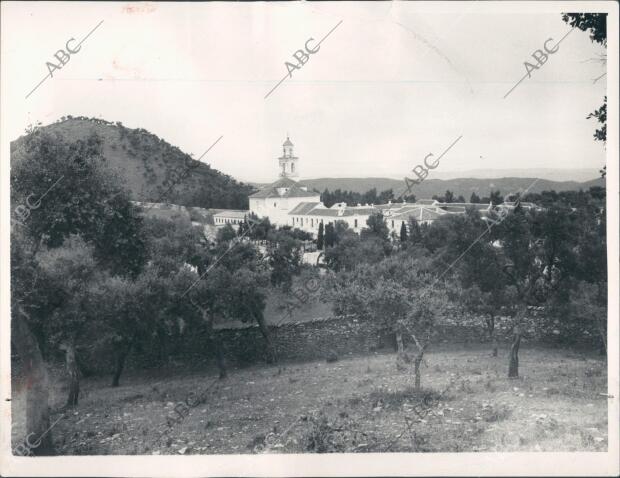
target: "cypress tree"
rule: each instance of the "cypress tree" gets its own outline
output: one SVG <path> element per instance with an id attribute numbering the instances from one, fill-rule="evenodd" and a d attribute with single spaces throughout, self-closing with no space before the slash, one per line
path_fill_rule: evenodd
<path id="1" fill-rule="evenodd" d="M 415 244 L 422 244 L 423 240 L 423 235 L 420 226 L 418 222 L 414 217 L 410 216 L 409 221 L 409 232 L 408 239 L 410 243 Z"/>
<path id="2" fill-rule="evenodd" d="M 404 221 L 401 223 L 400 234 L 400 241 L 401 243 L 405 243 L 407 240 L 407 230 L 405 222 Z"/>
<path id="3" fill-rule="evenodd" d="M 324 241 L 325 247 L 331 247 L 333 246 L 335 241 L 333 224 L 329 223 L 325 226 L 325 234 Z"/>
<path id="4" fill-rule="evenodd" d="M 317 248 L 318 250 L 322 250 L 324 245 L 324 226 L 322 220 L 319 225 L 317 243 Z"/>

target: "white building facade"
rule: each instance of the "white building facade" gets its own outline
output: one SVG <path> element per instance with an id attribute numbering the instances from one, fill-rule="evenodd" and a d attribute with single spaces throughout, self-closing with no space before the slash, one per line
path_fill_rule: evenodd
<path id="1" fill-rule="evenodd" d="M 249 204 L 250 212 L 261 218 L 268 217 L 271 223 L 279 226 L 290 225 L 289 213 L 302 202 L 320 202 L 320 194 L 316 192 L 311 192 L 291 178 L 299 176 L 298 157 L 294 156 L 293 144 L 288 137 L 283 145 L 283 154 L 278 160 L 280 171 L 280 179 L 257 192 L 249 196 Z"/>
<path id="2" fill-rule="evenodd" d="M 421 200 L 415 203 L 399 202 L 377 205 L 365 205 L 349 206 L 344 203 L 338 203 L 328 208 L 321 202 L 319 192 L 309 191 L 307 187 L 293 179 L 299 177 L 299 159 L 294 153 L 294 146 L 288 136 L 283 144 L 283 153 L 278 159 L 280 179 L 249 196 L 249 212 L 261 218 L 269 218 L 270 222 L 277 226 L 290 226 L 317 235 L 320 223 L 326 224 L 344 221 L 350 229 L 358 233 L 367 226 L 369 215 L 381 213 L 390 231 L 399 234 L 403 224 L 407 225 L 412 217 L 420 224 L 430 224 L 442 216 L 458 214 L 465 214 L 466 208 L 475 208 L 485 221 L 494 207 L 490 204 L 456 203 L 441 203 L 435 200 Z M 514 208 L 516 204 L 507 202 L 495 207 L 499 211 L 505 212 Z M 231 221 L 230 214 L 223 214 L 219 220 L 226 222 Z M 531 203 L 520 203 L 526 209 L 538 207 Z M 235 211 L 236 215 L 247 211 Z"/>

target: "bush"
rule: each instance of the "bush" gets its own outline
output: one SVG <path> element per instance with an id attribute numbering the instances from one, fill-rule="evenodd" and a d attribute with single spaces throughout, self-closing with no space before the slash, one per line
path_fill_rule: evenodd
<path id="1" fill-rule="evenodd" d="M 377 447 L 378 441 L 374 435 L 359 431 L 355 427 L 355 422 L 350 418 L 346 412 L 340 412 L 339 418 L 331 419 L 321 410 L 319 413 L 308 417 L 306 421 L 308 427 L 304 432 L 302 444 L 306 452 L 320 453 L 365 452 L 369 451 Z"/>

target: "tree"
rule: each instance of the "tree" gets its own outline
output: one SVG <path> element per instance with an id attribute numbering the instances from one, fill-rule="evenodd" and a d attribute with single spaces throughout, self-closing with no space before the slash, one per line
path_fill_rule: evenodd
<path id="1" fill-rule="evenodd" d="M 419 224 L 416 218 L 411 215 L 408 219 L 409 228 L 408 226 L 408 241 L 413 245 L 417 245 L 422 246 L 423 242 L 422 232 Z"/>
<path id="2" fill-rule="evenodd" d="M 606 48 L 607 46 L 607 13 L 563 13 L 562 20 L 572 26 L 589 33 L 590 40 L 599 44 Z M 595 140 L 606 142 L 606 106 L 607 98 L 605 95 L 603 105 L 587 116 L 587 118 L 594 118 L 603 125 L 595 131 L 594 136 Z M 606 54 L 600 56 L 599 61 L 606 66 Z M 606 71 L 593 81 L 596 81 L 606 75 Z M 605 165 L 602 171 L 607 170 Z"/>
<path id="3" fill-rule="evenodd" d="M 378 212 L 379 213 L 374 213 L 369 216 L 366 222 L 367 227 L 361 230 L 360 236 L 363 242 L 366 238 L 374 237 L 386 243 L 389 239 L 389 230 L 382 213 Z"/>
<path id="4" fill-rule="evenodd" d="M 511 346 L 508 377 L 518 377 L 519 369 L 518 355 L 520 342 L 523 334 L 522 322 L 530 305 L 537 306 L 545 303 L 556 294 L 561 293 L 573 267 L 574 261 L 574 246 L 570 244 L 572 235 L 568 220 L 567 211 L 555 208 L 537 213 L 533 212 L 526 212 L 518 205 L 494 230 L 494 235 L 501 243 L 502 254 L 498 256 L 498 264 L 512 290 L 511 306 L 515 311 L 513 331 L 513 341 Z"/>
<path id="5" fill-rule="evenodd" d="M 342 190 L 339 188 L 331 192 L 326 188 L 321 195 L 321 200 L 326 207 L 330 207 L 337 203 L 345 203 L 350 206 L 354 206 L 359 203 L 373 204 L 386 203 L 390 200 L 394 200 L 394 195 L 392 189 L 385 190 L 377 195 L 376 187 L 364 193 L 355 192 L 355 191 Z M 411 195 L 408 200 L 415 202 L 415 196 Z"/>
<path id="6" fill-rule="evenodd" d="M 366 259 L 360 252 L 360 247 L 361 241 L 358 234 L 351 230 L 346 230 L 341 236 L 338 243 L 330 248 L 326 247 L 324 254 L 325 262 L 333 271 L 350 270 L 355 268 L 357 264 Z M 327 224 L 326 230 L 329 234 L 331 224 Z M 326 234 L 326 240 L 325 244 L 327 245 L 328 234 Z"/>
<path id="7" fill-rule="evenodd" d="M 248 235 L 251 239 L 256 240 L 267 240 L 269 232 L 275 228 L 270 222 L 268 217 L 261 218 L 259 219 L 256 215 L 252 214 L 250 220 L 253 220 L 253 225 L 249 234 Z"/>
<path id="8" fill-rule="evenodd" d="M 446 247 L 451 225 L 450 221 L 451 215 L 445 215 L 440 217 L 429 225 L 424 223 L 420 227 L 420 235 L 422 244 L 432 255 L 436 255 L 437 252 Z"/>
<path id="9" fill-rule="evenodd" d="M 137 275 L 147 259 L 142 219 L 137 208 L 130 202 L 128 193 L 120 187 L 121 181 L 107 166 L 102 154 L 102 141 L 94 134 L 86 139 L 70 142 L 57 135 L 34 128 L 29 130 L 12 154 L 11 197 L 14 204 L 29 204 L 29 215 L 21 233 L 13 236 L 27 248 L 26 254 L 37 267 L 38 293 L 25 296 L 20 289 L 24 284 L 16 284 L 12 289 L 15 298 L 23 297 L 21 304 L 27 315 L 27 329 L 16 323 L 21 332 L 32 329 L 44 358 L 49 349 L 60 347 L 64 350 L 70 379 L 69 405 L 77 404 L 79 393 L 79 375 L 76 352 L 79 340 L 96 322 L 88 313 L 93 292 L 101 277 L 108 273 L 130 276 Z M 16 345 L 23 344 L 28 345 L 29 341 L 20 340 Z M 32 358 L 34 353 L 30 350 L 25 353 Z M 46 404 L 42 401 L 40 406 L 46 408 Z"/>
<path id="10" fill-rule="evenodd" d="M 27 449 L 31 449 L 28 442 L 30 436 L 34 436 L 38 444 L 35 454 L 41 456 L 54 455 L 54 449 L 49 417 L 49 375 L 39 347 L 27 323 L 29 315 L 18 305 L 17 312 L 12 314 L 12 339 L 24 364 L 24 371 L 27 382 L 31 384 L 26 390 L 26 443 Z"/>
<path id="11" fill-rule="evenodd" d="M 601 127 L 595 130 L 594 137 L 596 141 L 601 141 L 606 144 L 606 114 L 607 96 L 605 96 L 603 105 L 587 116 L 587 118 L 594 118 L 601 123 L 603 123 Z M 604 166 L 604 170 L 606 171 L 606 166 Z"/>
<path id="12" fill-rule="evenodd" d="M 229 241 L 237 237 L 237 234 L 233 228 L 230 224 L 227 224 L 223 227 L 219 228 L 216 235 L 216 242 L 224 242 Z"/>
<path id="13" fill-rule="evenodd" d="M 585 32 L 588 32 L 592 42 L 595 42 L 605 46 L 607 45 L 607 28 L 607 13 L 564 13 L 562 16 L 562 20 L 571 26 L 576 27 Z"/>
<path id="14" fill-rule="evenodd" d="M 340 220 L 336 220 L 333 225 L 334 225 L 333 231 L 334 233 L 334 243 L 335 241 L 336 245 L 349 229 L 348 223 L 346 221 Z"/>
<path id="15" fill-rule="evenodd" d="M 134 282 L 126 278 L 110 276 L 101 283 L 93 300 L 93 304 L 101 320 L 101 330 L 97 330 L 101 339 L 111 342 L 114 356 L 112 387 L 118 386 L 125 363 L 127 357 L 139 336 L 140 328 L 138 324 L 142 314 L 136 314 L 138 307 L 132 307 L 134 304 L 148 306 L 150 302 L 143 304 L 137 299 L 140 295 Z M 145 327 L 142 334 L 147 335 L 147 330 L 152 330 Z M 147 312 L 142 309 L 140 312 Z"/>
<path id="16" fill-rule="evenodd" d="M 285 231 L 278 230 L 269 232 L 267 250 L 266 254 L 272 270 L 271 275 L 271 283 L 276 286 L 281 286 L 284 291 L 289 291 L 292 284 L 292 277 L 299 272 L 303 254 L 301 248 L 301 242 L 293 237 Z"/>
<path id="17" fill-rule="evenodd" d="M 499 190 L 495 191 L 491 191 L 490 196 L 490 202 L 495 206 L 503 203 L 504 201 Z"/>
<path id="18" fill-rule="evenodd" d="M 324 242 L 324 227 L 323 222 L 322 220 L 319 224 L 317 242 L 317 249 L 319 250 L 323 250 Z"/>
<path id="19" fill-rule="evenodd" d="M 593 325 L 598 332 L 602 343 L 601 354 L 607 353 L 607 289 L 599 286 L 601 284 L 594 284 L 583 281 L 575 283 L 574 289 L 570 295 L 569 302 L 570 306 L 566 308 L 567 315 L 562 316 L 564 320 L 571 320 L 577 322 L 586 321 L 585 327 Z"/>
<path id="20" fill-rule="evenodd" d="M 394 200 L 394 196 L 392 188 L 387 190 L 383 191 L 378 195 L 377 199 L 377 203 L 379 204 L 383 204 L 388 203 L 388 201 Z"/>
<path id="21" fill-rule="evenodd" d="M 436 200 L 439 202 L 446 203 L 450 203 L 457 202 L 455 198 L 454 193 L 449 190 L 447 190 L 444 196 L 440 196 L 436 195 L 432 196 L 432 199 Z"/>
<path id="22" fill-rule="evenodd" d="M 212 251 L 206 273 L 197 274 L 188 271 L 186 281 L 190 286 L 179 284 L 177 294 L 181 299 L 187 296 L 188 300 L 176 300 L 175 315 L 187 314 L 195 327 L 199 324 L 205 327 L 210 342 L 215 349 L 220 378 L 226 378 L 223 347 L 221 342 L 214 332 L 214 324 L 237 319 L 245 322 L 256 321 L 266 341 L 269 361 L 274 361 L 277 357 L 263 314 L 265 303 L 264 289 L 268 284 L 270 274 L 257 251 L 250 243 L 238 242 L 234 244 L 220 244 Z M 188 311 L 188 307 L 194 307 L 193 312 Z"/>
<path id="23" fill-rule="evenodd" d="M 535 261 L 534 241 L 531 235 L 529 218 L 519 205 L 501 224 L 494 228 L 493 233 L 501 239 L 502 250 L 503 254 L 498 257 L 498 264 L 510 285 L 516 290 L 511 303 L 507 304 L 509 308 L 515 310 L 515 316 L 513 322 L 513 338 L 510 350 L 508 378 L 518 377 L 518 354 L 523 331 L 522 322 L 527 312 L 527 308 L 533 301 L 535 284 L 540 276 L 540 271 Z"/>
<path id="24" fill-rule="evenodd" d="M 378 204 L 379 202 L 377 194 L 376 188 L 372 188 L 372 189 L 364 193 L 361 197 L 361 202 L 367 204 Z"/>
<path id="25" fill-rule="evenodd" d="M 480 197 L 474 192 L 472 192 L 469 202 L 472 203 L 480 203 L 481 201 Z"/>
<path id="26" fill-rule="evenodd" d="M 253 225 L 257 221 L 257 217 L 255 214 L 251 214 L 249 218 L 245 214 L 243 221 L 240 222 L 238 228 L 237 235 L 240 236 L 247 234 L 250 232 L 250 223 L 251 221 Z"/>
<path id="27" fill-rule="evenodd" d="M 404 244 L 407 242 L 407 228 L 405 223 L 404 220 L 401 224 L 400 233 L 400 241 L 403 245 Z"/>
<path id="28" fill-rule="evenodd" d="M 137 278 L 130 278 L 115 276 L 107 276 L 101 281 L 93 295 L 91 315 L 98 318 L 94 334 L 97 340 L 103 344 L 106 350 L 111 350 L 113 361 L 112 381 L 111 385 L 116 388 L 119 384 L 126 360 L 131 351 L 139 345 L 145 346 L 158 351 L 160 363 L 166 363 L 169 339 L 180 327 L 181 316 L 175 315 L 171 309 L 176 298 L 173 292 L 179 276 L 184 274 L 183 268 L 172 269 L 169 262 L 163 263 L 150 262 Z"/>
<path id="29" fill-rule="evenodd" d="M 339 314 L 353 314 L 378 323 L 382 327 L 389 329 L 394 333 L 398 347 L 397 367 L 402 368 L 405 357 L 403 335 L 410 336 L 414 341 L 417 351 L 414 360 L 414 388 L 419 391 L 421 384 L 420 367 L 425 351 L 430 343 L 436 318 L 441 312 L 444 299 L 438 300 L 441 294 L 428 287 L 430 276 L 427 271 L 428 265 L 410 257 L 400 256 L 387 258 L 375 265 L 362 265 L 350 272 L 339 275 L 328 289 L 334 303 L 334 313 Z"/>
<path id="30" fill-rule="evenodd" d="M 489 241 L 489 237 L 484 236 L 487 226 L 475 208 L 468 208 L 464 216 L 456 216 L 449 218 L 451 224 L 448 229 L 447 246 L 444 252 L 443 263 L 454 264 L 460 285 L 460 292 L 459 303 L 466 312 L 483 316 L 485 325 L 492 347 L 492 355 L 497 357 L 498 347 L 495 335 L 495 320 L 506 299 L 506 282 L 502 276 L 502 272 L 498 265 L 497 250 Z"/>
<path id="31" fill-rule="evenodd" d="M 170 218 L 162 219 L 155 217 L 146 217 L 144 223 L 144 229 L 147 237 L 146 246 L 149 262 L 160 267 L 165 275 L 175 272 L 185 263 L 189 263 L 198 266 L 201 260 L 200 256 L 202 248 L 200 231 L 193 226 L 189 218 L 179 215 L 174 215 Z M 221 241 L 236 237 L 231 228 L 218 229 L 217 240 Z"/>
<path id="32" fill-rule="evenodd" d="M 581 300 L 575 299 L 575 302 L 581 302 L 586 310 L 584 316 L 595 318 L 602 344 L 601 352 L 607 352 L 607 288 L 608 283 L 606 230 L 605 195 L 594 197 L 590 194 L 590 198 L 584 206 L 576 211 L 575 222 L 578 236 L 574 239 L 576 244 L 573 276 L 575 280 L 573 287 L 577 297 L 581 296 Z M 597 308 L 605 313 L 596 313 Z"/>
<path id="33" fill-rule="evenodd" d="M 36 450 L 36 455 L 52 455 L 54 451 L 49 415 L 49 376 L 40 341 L 35 330 L 41 326 L 41 317 L 30 317 L 40 310 L 38 305 L 45 305 L 46 295 L 42 293 L 38 286 L 38 279 L 41 274 L 40 268 L 31 251 L 33 247 L 20 231 L 11 230 L 11 341 L 24 367 L 24 377 L 30 385 L 26 390 L 25 406 L 26 410 L 26 437 L 37 436 L 40 443 Z"/>
<path id="34" fill-rule="evenodd" d="M 31 209 L 26 231 L 34 240 L 50 247 L 59 247 L 70 234 L 80 234 L 85 241 L 94 246 L 94 256 L 103 266 L 115 273 L 124 274 L 136 274 L 144 264 L 146 255 L 139 209 L 130 202 L 128 193 L 120 186 L 123 181 L 109 169 L 102 155 L 102 141 L 94 134 L 84 141 L 67 142 L 63 138 L 35 128 L 29 131 L 14 154 L 11 176 L 11 194 L 13 203 L 22 205 L 34 202 L 36 206 Z"/>
<path id="35" fill-rule="evenodd" d="M 86 327 L 93 326 L 98 317 L 90 313 L 90 304 L 94 291 L 98 288 L 102 273 L 97 266 L 93 252 L 93 247 L 88 245 L 78 236 L 69 236 L 61 247 L 45 249 L 39 252 L 38 259 L 43 274 L 41 284 L 52 299 L 54 307 L 47 311 L 45 333 L 49 341 L 65 352 L 66 367 L 69 378 L 69 393 L 67 405 L 74 406 L 78 404 L 79 394 L 79 372 L 76 359 L 76 348 Z"/>
<path id="36" fill-rule="evenodd" d="M 335 243 L 335 238 L 334 227 L 332 223 L 330 221 L 325 227 L 325 248 L 333 247 Z"/>

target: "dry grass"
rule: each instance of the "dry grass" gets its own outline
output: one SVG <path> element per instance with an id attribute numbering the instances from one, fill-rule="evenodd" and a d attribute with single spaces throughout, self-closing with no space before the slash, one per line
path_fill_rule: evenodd
<path id="1" fill-rule="evenodd" d="M 84 381 L 81 404 L 57 424 L 53 431 L 55 441 L 62 454 L 210 454 L 215 453 L 416 451 L 423 452 L 490 451 L 604 451 L 607 447 L 607 399 L 600 394 L 607 391 L 606 363 L 595 355 L 581 354 L 559 349 L 549 350 L 524 348 L 520 355 L 521 379 L 507 380 L 506 350 L 497 358 L 490 357 L 486 349 L 466 349 L 429 352 L 427 356 L 429 366 L 422 369 L 423 392 L 414 392 L 412 370 L 397 371 L 394 354 L 345 358 L 333 363 L 321 361 L 270 366 L 261 365 L 231 371 L 229 378 L 216 384 L 205 396 L 205 402 L 189 409 L 187 415 L 177 423 L 167 423 L 166 416 L 176 417 L 172 408 L 192 391 L 199 395 L 216 377 L 215 371 L 172 376 L 157 380 L 140 377 L 124 377 L 124 386 L 108 388 L 108 379 Z M 23 435 L 23 398 L 18 393 L 14 401 L 14 441 Z M 61 406 L 61 391 L 56 390 L 53 395 Z"/>

